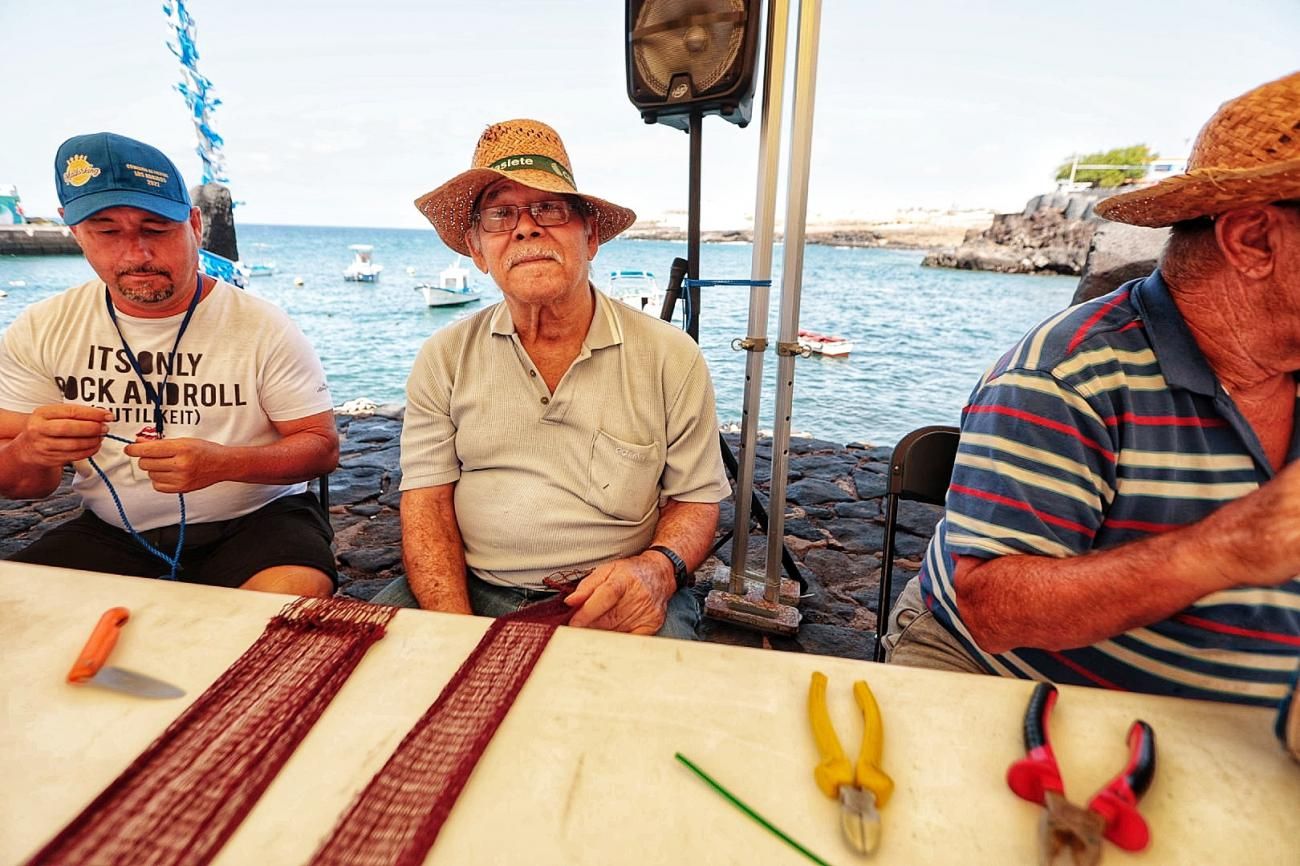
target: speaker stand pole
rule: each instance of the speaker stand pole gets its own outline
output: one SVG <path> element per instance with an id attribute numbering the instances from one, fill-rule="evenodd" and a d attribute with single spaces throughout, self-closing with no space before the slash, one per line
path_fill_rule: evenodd
<path id="1" fill-rule="evenodd" d="M 777 349 L 778 362 L 777 385 L 771 465 L 765 600 L 774 604 L 778 599 L 781 560 L 776 548 L 783 540 L 795 358 L 803 354 L 798 342 L 803 258 L 819 36 L 821 0 L 801 0 L 799 10 L 791 134 L 787 180 L 787 193 L 783 255 L 781 303 Z"/>
<path id="2" fill-rule="evenodd" d="M 703 117 L 701 111 L 695 110 L 689 115 L 689 171 L 687 253 L 688 266 L 687 277 L 691 280 L 699 280 L 700 239 L 702 124 Z M 699 340 L 699 328 L 701 288 L 691 283 L 687 289 L 687 332 L 698 344 Z"/>
<path id="3" fill-rule="evenodd" d="M 788 17 L 788 0 L 769 0 L 765 43 L 763 103 L 761 107 L 760 142 L 751 264 L 751 281 L 747 338 L 739 344 L 747 353 L 741 429 L 736 475 L 737 486 L 729 589 L 732 594 L 742 596 L 746 593 L 747 559 L 758 419 L 760 414 L 769 309 L 770 287 L 758 284 L 771 279 L 786 56 Z M 760 519 L 766 533 L 768 520 Z"/>
<path id="4" fill-rule="evenodd" d="M 766 515 L 753 490 L 756 439 L 763 381 L 764 354 L 768 345 L 767 327 L 776 202 L 789 11 L 789 0 L 768 0 L 765 47 L 764 82 L 752 253 L 748 336 L 738 344 L 747 352 L 739 460 L 728 461 L 737 482 L 728 591 L 713 589 L 706 598 L 705 612 L 708 617 L 787 637 L 796 633 L 802 616 L 796 607 L 804 581 L 783 542 L 784 485 L 779 485 L 774 463 L 771 478 L 772 490 L 782 489 L 782 497 L 769 499 L 769 506 L 780 510 Z M 750 572 L 747 561 L 751 514 L 755 514 L 766 537 L 767 562 L 775 553 L 793 579 L 782 580 L 778 572 L 774 591 L 770 573 Z M 775 519 L 778 533 L 770 531 Z"/>

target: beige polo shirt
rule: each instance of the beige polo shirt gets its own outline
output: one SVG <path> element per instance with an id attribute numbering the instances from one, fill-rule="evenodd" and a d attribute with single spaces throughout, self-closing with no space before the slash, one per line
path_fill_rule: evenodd
<path id="1" fill-rule="evenodd" d="M 401 441 L 402 491 L 456 482 L 455 507 L 468 567 L 490 583 L 540 588 L 542 578 L 558 570 L 588 567 L 641 552 L 652 542 L 660 506 L 667 500 L 717 503 L 730 493 L 720 454 L 713 389 L 704 359 L 691 337 L 669 324 L 614 301 L 595 289 L 595 314 L 580 353 L 552 395 L 520 342 L 504 301 L 437 332 L 424 343 L 408 380 L 406 413 Z"/>

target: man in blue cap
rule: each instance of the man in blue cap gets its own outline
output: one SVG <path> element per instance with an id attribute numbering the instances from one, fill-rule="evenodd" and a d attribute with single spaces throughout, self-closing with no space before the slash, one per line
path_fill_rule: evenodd
<path id="1" fill-rule="evenodd" d="M 330 595 L 336 580 L 328 519 L 303 482 L 337 466 L 338 442 L 329 392 L 319 360 L 301 332 L 278 308 L 198 271 L 201 218 L 175 165 L 156 148 L 111 132 L 75 136 L 61 145 L 55 158 L 55 180 L 64 217 L 98 278 L 27 307 L 0 338 L 0 495 L 12 498 L 46 497 L 59 486 L 64 465 L 72 462 L 85 513 L 48 532 L 12 559 L 57 566 L 305 595 Z"/>

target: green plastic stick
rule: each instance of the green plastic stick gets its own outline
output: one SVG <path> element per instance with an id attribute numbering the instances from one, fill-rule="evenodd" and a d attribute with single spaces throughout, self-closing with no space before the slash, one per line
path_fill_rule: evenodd
<path id="1" fill-rule="evenodd" d="M 683 764 L 737 808 L 789 845 L 820 866 L 831 866 L 822 859 L 774 825 L 725 788 L 681 753 L 675 753 L 676 759 Z"/>

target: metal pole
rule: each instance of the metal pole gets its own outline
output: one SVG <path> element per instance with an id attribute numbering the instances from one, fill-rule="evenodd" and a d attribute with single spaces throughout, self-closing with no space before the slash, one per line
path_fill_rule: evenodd
<path id="1" fill-rule="evenodd" d="M 779 552 L 783 544 L 795 356 L 801 352 L 797 341 L 808 186 L 820 18 L 820 0 L 800 0 L 793 106 L 793 115 L 788 174 L 782 274 L 781 309 L 777 346 L 778 374 L 771 467 L 765 599 L 774 604 L 779 601 L 781 560 Z"/>
<path id="2" fill-rule="evenodd" d="M 689 158 L 688 244 L 688 278 L 696 281 L 699 277 L 701 186 L 701 157 L 702 113 L 697 110 L 691 112 L 689 120 L 690 153 Z M 699 311 L 701 291 L 698 286 L 690 285 L 686 293 L 689 304 L 687 320 L 687 332 L 698 344 L 699 338 Z"/>
<path id="3" fill-rule="evenodd" d="M 755 282 L 770 280 L 773 245 L 789 13 L 789 0 L 769 0 L 767 5 L 763 97 L 751 269 L 751 280 Z M 757 427 L 760 414 L 769 309 L 770 287 L 755 285 L 751 287 L 746 341 L 742 343 L 747 352 L 740 441 L 737 462 L 730 593 L 744 595 L 749 535 Z"/>

